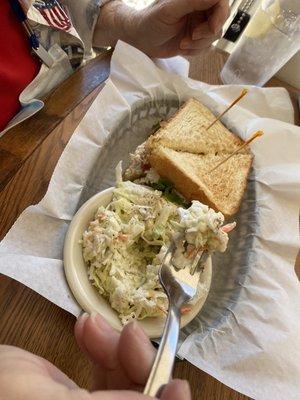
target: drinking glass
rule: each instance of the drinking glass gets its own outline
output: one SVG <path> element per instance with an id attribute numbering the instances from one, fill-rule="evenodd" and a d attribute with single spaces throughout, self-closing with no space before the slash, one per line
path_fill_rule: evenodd
<path id="1" fill-rule="evenodd" d="M 259 86 L 263 86 L 300 48 L 300 0 L 262 0 L 261 4 L 247 26 L 242 37 L 233 52 L 229 57 L 221 72 L 221 78 L 224 84 L 246 84 Z M 300 75 L 300 66 L 298 72 Z"/>

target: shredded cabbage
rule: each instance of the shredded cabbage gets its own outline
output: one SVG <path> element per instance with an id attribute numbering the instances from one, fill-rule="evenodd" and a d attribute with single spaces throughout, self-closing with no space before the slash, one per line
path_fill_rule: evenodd
<path id="1" fill-rule="evenodd" d="M 90 223 L 82 238 L 83 256 L 88 266 L 88 276 L 101 295 L 105 297 L 118 313 L 122 323 L 125 324 L 133 319 L 142 319 L 148 317 L 162 316 L 167 312 L 168 306 L 167 297 L 159 282 L 158 271 L 167 248 L 174 235 L 179 233 L 184 234 L 186 241 L 185 246 L 179 246 L 176 251 L 174 263 L 178 268 L 184 265 L 192 251 L 206 250 L 211 251 L 225 251 L 228 239 L 228 235 L 220 229 L 224 220 L 223 215 L 196 201 L 192 201 L 192 206 L 188 209 L 181 208 L 163 198 L 162 192 L 128 181 L 122 182 L 119 176 L 117 186 L 113 192 L 112 200 L 107 207 L 99 207 L 94 218 Z"/>

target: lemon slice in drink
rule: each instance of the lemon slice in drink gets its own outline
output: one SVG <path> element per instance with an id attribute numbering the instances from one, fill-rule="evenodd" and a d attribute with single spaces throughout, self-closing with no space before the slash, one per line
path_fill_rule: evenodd
<path id="1" fill-rule="evenodd" d="M 257 11 L 250 22 L 245 30 L 244 35 L 249 38 L 261 38 L 265 36 L 273 26 L 272 21 L 274 21 L 280 12 L 280 5 L 278 0 L 275 0 L 270 4 L 272 0 L 264 1 L 263 0 L 262 4 Z"/>

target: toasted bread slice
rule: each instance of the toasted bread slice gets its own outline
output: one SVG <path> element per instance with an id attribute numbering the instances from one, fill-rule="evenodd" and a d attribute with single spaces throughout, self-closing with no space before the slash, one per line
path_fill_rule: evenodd
<path id="1" fill-rule="evenodd" d="M 239 208 L 247 182 L 247 178 L 252 162 L 252 154 L 237 154 L 219 167 L 214 171 L 207 173 L 218 163 L 224 158 L 221 156 L 215 156 L 214 154 L 202 155 L 178 151 L 159 145 L 154 147 L 149 155 L 149 162 L 160 176 L 167 179 L 173 183 L 175 188 L 189 200 L 198 200 L 214 209 L 223 213 L 225 217 L 230 217 L 236 213 Z"/>
<path id="2" fill-rule="evenodd" d="M 139 147 L 132 157 L 131 165 L 125 173 L 127 179 L 135 179 L 143 174 L 143 168 L 151 166 L 158 174 L 172 182 L 175 188 L 188 200 L 198 200 L 223 213 L 226 217 L 230 217 L 237 212 L 247 185 L 247 178 L 252 162 L 252 156 L 250 150 L 246 147 L 213 171 L 208 172 L 230 154 L 242 146 L 244 142 L 228 130 L 219 120 L 209 130 L 205 129 L 216 118 L 209 109 L 195 99 L 190 99 L 167 121 L 161 124 L 161 128 L 149 137 L 147 141 Z"/>
<path id="3" fill-rule="evenodd" d="M 165 123 L 163 123 L 161 128 L 153 135 L 148 140 L 149 147 L 153 147 L 158 144 L 174 150 L 198 154 L 205 154 L 212 153 L 217 155 L 224 152 L 231 153 L 238 149 L 244 142 L 232 133 L 218 120 L 209 130 L 205 130 L 215 118 L 212 112 L 206 107 L 198 101 L 194 99 L 190 99 Z M 244 149 L 241 153 L 249 153 L 249 149 Z"/>

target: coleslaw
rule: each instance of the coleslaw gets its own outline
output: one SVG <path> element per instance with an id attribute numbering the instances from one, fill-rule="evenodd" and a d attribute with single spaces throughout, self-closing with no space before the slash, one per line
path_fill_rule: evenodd
<path id="1" fill-rule="evenodd" d="M 192 254 L 201 250 L 216 251 L 225 251 L 227 246 L 228 238 L 227 232 L 234 228 L 234 224 L 222 226 L 224 221 L 224 216 L 195 200 L 188 209 L 181 208 L 164 198 L 161 191 L 128 181 L 122 182 L 119 172 L 116 187 L 113 192 L 112 200 L 107 207 L 99 207 L 94 218 L 90 223 L 82 238 L 83 257 L 88 267 L 88 274 L 89 278 L 100 294 L 108 300 L 111 305 L 118 313 L 123 325 L 134 319 L 162 316 L 168 312 L 168 299 L 160 284 L 158 274 L 160 266 L 169 244 L 174 235 L 183 234 L 185 238 L 185 245 L 177 248 L 174 259 L 174 265 L 179 268 L 190 259 Z"/>

